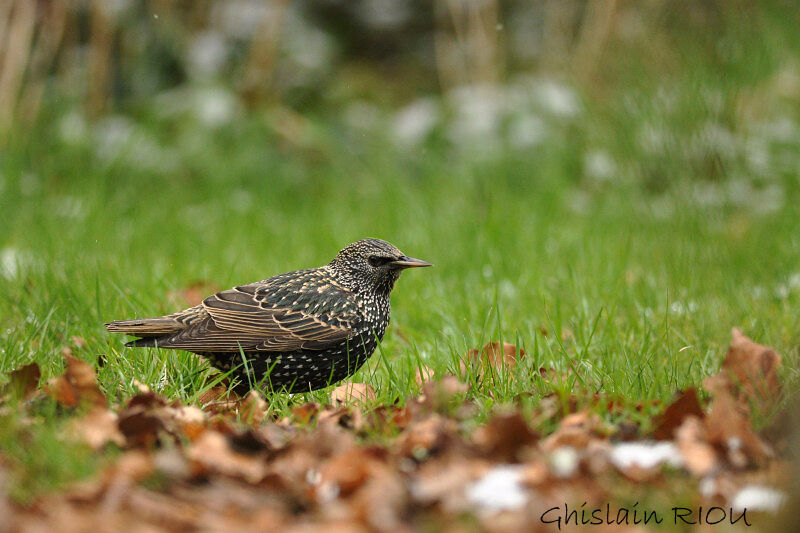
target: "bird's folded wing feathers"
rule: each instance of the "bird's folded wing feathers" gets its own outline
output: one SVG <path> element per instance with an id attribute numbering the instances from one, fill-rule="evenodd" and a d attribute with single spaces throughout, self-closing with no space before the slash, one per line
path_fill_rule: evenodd
<path id="1" fill-rule="evenodd" d="M 220 292 L 205 299 L 202 305 L 208 319 L 165 339 L 159 339 L 158 346 L 196 351 L 237 351 L 241 350 L 286 351 L 298 349 L 322 349 L 351 338 L 354 333 L 352 326 L 355 319 L 355 304 L 348 306 L 346 294 L 342 304 L 342 294 L 328 305 L 319 302 L 319 292 L 302 291 L 302 286 L 295 289 L 289 301 L 281 292 L 273 290 L 270 285 L 262 282 Z M 307 303 L 313 300 L 308 296 L 315 296 L 313 306 Z"/>

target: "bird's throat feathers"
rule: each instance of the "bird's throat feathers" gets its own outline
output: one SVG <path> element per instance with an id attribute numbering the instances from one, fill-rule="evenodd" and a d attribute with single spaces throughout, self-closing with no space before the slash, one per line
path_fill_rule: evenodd
<path id="1" fill-rule="evenodd" d="M 394 269 L 390 269 L 378 271 L 365 271 L 356 265 L 350 265 L 344 262 L 334 262 L 327 266 L 342 285 L 358 294 L 372 294 L 388 297 L 393 289 L 396 282 L 399 278 L 401 271 Z"/>

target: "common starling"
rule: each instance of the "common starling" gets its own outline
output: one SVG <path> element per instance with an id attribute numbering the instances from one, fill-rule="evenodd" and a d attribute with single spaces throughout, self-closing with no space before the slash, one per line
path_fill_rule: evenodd
<path id="1" fill-rule="evenodd" d="M 154 347 L 186 350 L 203 356 L 214 366 L 236 378 L 238 390 L 247 390 L 257 386 L 292 392 L 308 391 L 325 387 L 355 373 L 371 355 L 382 338 L 390 319 L 390 293 L 404 268 L 433 266 L 428 262 L 409 257 L 387 242 L 376 239 L 364 239 L 351 244 L 341 250 L 329 264 L 320 267 L 280 274 L 255 283 L 239 286 L 209 296 L 199 305 L 162 317 L 115 321 L 105 324 L 108 331 L 126 333 L 141 337 L 126 343 L 130 347 Z"/>

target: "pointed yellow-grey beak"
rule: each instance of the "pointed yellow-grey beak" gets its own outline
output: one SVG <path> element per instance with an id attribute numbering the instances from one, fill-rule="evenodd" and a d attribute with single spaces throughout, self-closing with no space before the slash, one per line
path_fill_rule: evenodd
<path id="1" fill-rule="evenodd" d="M 423 260 L 410 257 L 406 256 L 402 256 L 401 258 L 390 263 L 393 266 L 401 268 L 429 267 L 434 266 L 433 264 Z"/>

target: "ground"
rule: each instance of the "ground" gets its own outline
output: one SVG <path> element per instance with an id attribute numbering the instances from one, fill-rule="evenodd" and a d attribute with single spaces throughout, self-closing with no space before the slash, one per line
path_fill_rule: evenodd
<path id="1" fill-rule="evenodd" d="M 4 158 L 5 192 L 1 200 L 6 229 L 2 245 L 2 347 L 0 369 L 4 374 L 34 361 L 42 370 L 41 384 L 63 373 L 65 354 L 90 363 L 112 412 L 120 413 L 145 387 L 167 401 L 209 408 L 209 391 L 220 381 L 199 358 L 183 352 L 123 348 L 124 337 L 106 333 L 102 324 L 108 320 L 170 313 L 215 290 L 261 279 L 280 272 L 324 264 L 343 246 L 362 237 L 380 237 L 437 266 L 402 274 L 392 298 L 392 323 L 377 353 L 350 381 L 369 385 L 374 393 L 363 413 L 414 406 L 422 392 L 414 375 L 431 368 L 435 380 L 460 379 L 458 398 L 470 407 L 465 413 L 431 408 L 469 435 L 501 416 L 517 416 L 537 440 L 562 430 L 565 417 L 579 413 L 606 439 L 651 439 L 661 413 L 684 389 L 697 388 L 702 411 L 714 404 L 702 381 L 719 372 L 734 328 L 783 355 L 777 372 L 784 388 L 764 417 L 753 417 L 755 430 L 768 430 L 798 387 L 799 282 L 796 186 L 787 186 L 775 205 L 760 200 L 732 201 L 718 184 L 675 183 L 665 192 L 648 191 L 636 183 L 572 183 L 563 153 L 556 162 L 545 150 L 532 161 L 511 155 L 467 165 L 447 150 L 434 156 L 367 148 L 366 154 L 326 153 L 316 162 L 226 140 L 229 136 L 246 143 L 249 133 L 242 127 L 216 134 L 205 153 L 179 147 L 180 171 L 167 172 L 126 161 L 124 154 L 101 164 L 83 147 L 31 146 L 9 151 Z M 144 444 L 122 440 L 102 446 L 99 454 L 64 429 L 83 414 L 44 396 L 27 407 L 4 407 L 0 442 L 8 504 L 21 509 L 70 489 L 77 480 L 94 479 Z M 303 405 L 329 406 L 331 390 L 289 396 L 268 394 L 259 419 L 293 433 L 322 431 L 315 415 L 306 417 Z M 402 468 L 368 446 L 387 447 L 394 455 L 417 423 L 430 423 L 428 415 L 411 415 L 411 422 L 366 423 L 349 433 L 342 446 L 380 457 L 370 468 Z M 687 502 L 699 485 L 692 475 L 675 474 L 669 491 L 647 482 L 646 498 L 669 510 L 670 494 Z M 479 349 L 493 340 L 515 346 L 513 363 L 476 371 L 469 361 L 482 358 Z M 484 463 L 534 464 L 516 449 L 494 455 L 479 446 L 480 452 L 450 455 Z M 170 478 L 147 465 L 147 474 L 134 478 L 146 488 Z M 615 502 L 630 502 L 638 490 L 637 481 L 610 497 Z M 240 407 L 229 410 L 230 421 L 241 420 Z M 181 430 L 174 431 L 179 442 L 191 442 Z"/>

